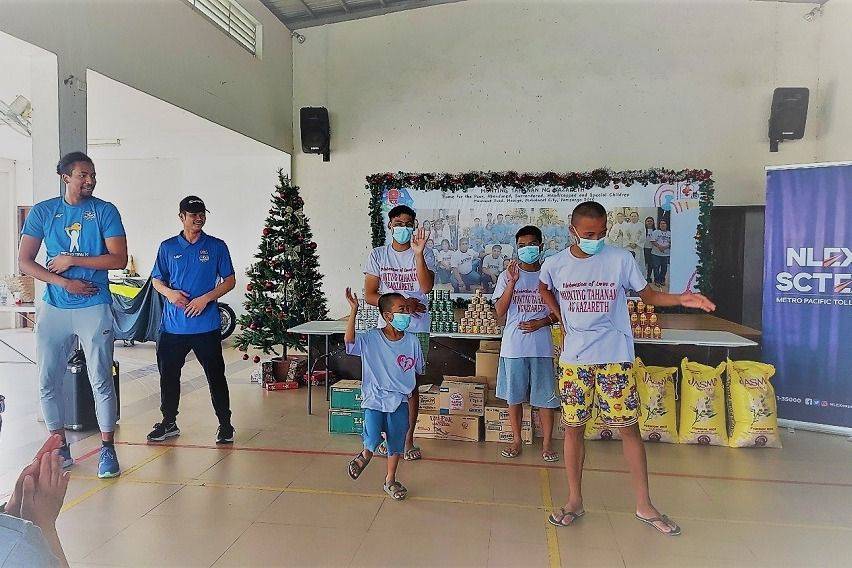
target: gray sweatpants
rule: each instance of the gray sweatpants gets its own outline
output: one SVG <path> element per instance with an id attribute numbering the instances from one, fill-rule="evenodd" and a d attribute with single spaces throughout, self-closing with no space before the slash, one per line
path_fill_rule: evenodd
<path id="1" fill-rule="evenodd" d="M 63 382 L 67 372 L 67 362 L 75 347 L 75 338 L 79 338 L 86 359 L 88 372 L 94 396 L 97 419 L 101 432 L 114 432 L 117 412 L 116 395 L 112 375 L 112 368 L 114 352 L 114 335 L 112 314 L 108 303 L 79 309 L 61 309 L 45 303 L 40 306 L 35 329 L 41 405 L 46 425 L 50 431 L 63 430 L 65 425 Z"/>

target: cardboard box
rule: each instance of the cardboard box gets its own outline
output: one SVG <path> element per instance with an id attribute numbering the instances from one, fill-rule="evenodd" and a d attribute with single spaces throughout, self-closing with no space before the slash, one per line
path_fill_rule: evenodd
<path id="1" fill-rule="evenodd" d="M 425 413 L 419 413 L 414 433 L 414 437 L 445 440 L 479 442 L 482 438 L 481 432 L 482 416 L 471 416 Z"/>
<path id="2" fill-rule="evenodd" d="M 443 380 L 445 381 L 449 381 L 467 383 L 477 383 L 479 384 L 488 385 L 488 378 L 485 376 L 458 376 L 444 375 Z"/>
<path id="3" fill-rule="evenodd" d="M 478 383 L 458 382 L 445 380 L 440 386 L 431 385 L 426 389 L 420 388 L 419 407 L 420 412 L 449 415 L 483 416 L 486 396 L 486 385 Z"/>
<path id="4" fill-rule="evenodd" d="M 330 409 L 351 410 L 360 410 L 362 401 L 361 388 L 361 381 L 353 380 L 343 380 L 331 386 L 330 405 Z"/>
<path id="5" fill-rule="evenodd" d="M 553 429 L 552 434 L 552 439 L 564 439 L 566 427 L 563 422 L 560 409 L 556 409 L 555 412 Z M 533 433 L 535 438 L 542 438 L 543 436 L 540 413 L 539 409 L 535 408 L 532 411 L 532 415 Z"/>
<path id="6" fill-rule="evenodd" d="M 475 357 L 475 367 L 477 376 L 482 376 L 487 377 L 489 389 L 496 389 L 496 384 L 497 373 L 499 362 L 499 353 L 493 353 L 489 352 L 477 351 Z"/>
<path id="7" fill-rule="evenodd" d="M 289 390 L 298 389 L 302 385 L 297 381 L 281 381 L 277 382 L 266 383 L 262 386 L 268 391 Z"/>
<path id="8" fill-rule="evenodd" d="M 485 408 L 485 416 L 484 420 L 485 428 L 485 441 L 511 443 L 514 441 L 514 434 L 511 427 L 507 405 L 498 400 L 490 400 L 488 404 Z M 524 404 L 522 408 L 521 437 L 522 443 L 527 445 L 532 444 L 533 438 L 532 428 L 531 409 L 529 405 Z"/>
<path id="9" fill-rule="evenodd" d="M 481 340 L 480 342 L 479 351 L 493 353 L 499 353 L 501 348 L 501 340 Z"/>
<path id="10" fill-rule="evenodd" d="M 361 435 L 363 431 L 363 426 L 364 414 L 363 410 L 344 410 L 330 409 L 328 415 L 328 428 L 330 433 L 349 434 Z"/>

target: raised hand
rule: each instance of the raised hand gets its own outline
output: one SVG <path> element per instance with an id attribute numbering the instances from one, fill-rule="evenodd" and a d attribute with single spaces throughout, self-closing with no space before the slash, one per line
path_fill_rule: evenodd
<path id="1" fill-rule="evenodd" d="M 518 281 L 520 274 L 520 270 L 519 265 L 517 260 L 513 259 L 510 262 L 507 268 L 506 273 L 507 283 L 515 283 Z"/>
<path id="2" fill-rule="evenodd" d="M 57 450 L 43 455 L 39 461 L 38 476 L 28 475 L 24 478 L 21 507 L 21 518 L 28 520 L 43 529 L 52 529 L 62 507 L 71 473 L 62 471 L 61 459 Z"/>
<path id="3" fill-rule="evenodd" d="M 345 296 L 352 312 L 356 312 L 358 308 L 358 299 L 356 295 L 352 291 L 350 287 L 347 287 L 345 291 Z"/>
<path id="4" fill-rule="evenodd" d="M 422 253 L 424 250 L 429 237 L 429 231 L 422 227 L 415 231 L 412 237 L 411 242 L 411 246 L 415 253 Z"/>
<path id="5" fill-rule="evenodd" d="M 24 481 L 27 476 L 37 477 L 39 473 L 41 459 L 44 455 L 49 454 L 58 449 L 62 446 L 62 436 L 55 434 L 50 436 L 37 453 L 32 463 L 25 467 L 21 473 L 16 483 L 15 488 L 6 506 L 5 512 L 10 515 L 17 517 L 21 517 L 21 505 Z"/>
<path id="6" fill-rule="evenodd" d="M 710 312 L 715 311 L 716 305 L 703 295 L 690 292 L 681 293 L 681 306 L 689 308 L 700 309 L 706 312 Z"/>
<path id="7" fill-rule="evenodd" d="M 419 314 L 427 312 L 426 306 L 421 303 L 415 298 L 406 298 L 405 303 L 408 308 L 410 313 L 415 317 L 419 317 Z"/>

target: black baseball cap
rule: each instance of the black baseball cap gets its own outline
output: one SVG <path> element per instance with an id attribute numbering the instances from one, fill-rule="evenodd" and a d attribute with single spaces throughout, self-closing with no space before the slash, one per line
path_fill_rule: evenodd
<path id="1" fill-rule="evenodd" d="M 188 196 L 180 201 L 179 207 L 179 211 L 192 213 L 209 212 L 206 208 L 204 203 L 198 196 Z"/>

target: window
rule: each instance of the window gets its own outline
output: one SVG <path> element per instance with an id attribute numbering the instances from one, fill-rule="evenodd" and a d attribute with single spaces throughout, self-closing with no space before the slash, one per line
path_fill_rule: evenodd
<path id="1" fill-rule="evenodd" d="M 253 16 L 233 0 L 183 0 L 204 15 L 213 23 L 256 57 L 260 57 L 262 40 L 261 25 Z"/>

